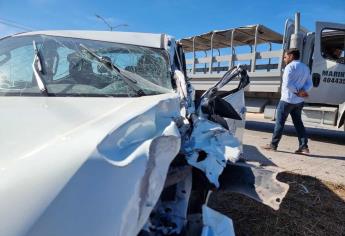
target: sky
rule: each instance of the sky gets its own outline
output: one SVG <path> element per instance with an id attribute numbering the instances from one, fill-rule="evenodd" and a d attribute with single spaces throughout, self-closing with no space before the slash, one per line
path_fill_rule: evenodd
<path id="1" fill-rule="evenodd" d="M 198 0 L 112 0 L 95 1 L 67 0 L 0 0 L 0 36 L 26 31 L 12 26 L 14 25 L 35 30 L 64 29 L 103 30 L 109 29 L 95 14 L 102 16 L 112 26 L 125 24 L 129 26 L 120 26 L 115 30 L 124 31 L 159 33 L 166 33 L 179 38 L 190 36 L 214 30 L 218 30 L 254 24 L 262 24 L 282 34 L 286 18 L 293 18 L 296 11 L 301 12 L 301 24 L 311 31 L 315 31 L 315 21 L 337 22 L 345 24 L 345 0 L 289 0 L 281 1 L 277 0 L 257 1 L 212 0 L 206 1 Z"/>

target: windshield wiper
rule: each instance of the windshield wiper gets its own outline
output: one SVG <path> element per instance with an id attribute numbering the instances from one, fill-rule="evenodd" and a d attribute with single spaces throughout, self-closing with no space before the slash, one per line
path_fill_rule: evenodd
<path id="1" fill-rule="evenodd" d="M 124 80 L 125 83 L 131 88 L 140 96 L 141 96 L 145 95 L 144 91 L 135 84 L 137 84 L 137 80 L 133 78 L 127 76 L 123 74 L 120 68 L 113 63 L 112 62 L 112 61 L 105 57 L 99 55 L 84 45 L 80 43 L 80 47 L 87 51 L 91 56 L 111 70 L 115 70 Z"/>
<path id="2" fill-rule="evenodd" d="M 44 82 L 40 76 L 39 73 L 43 73 L 42 61 L 40 55 L 39 51 L 36 44 L 35 40 L 33 40 L 34 56 L 34 58 L 32 66 L 36 81 L 39 88 L 42 93 L 48 96 L 48 91 L 46 86 Z M 37 70 L 35 65 L 37 64 L 38 72 Z"/>

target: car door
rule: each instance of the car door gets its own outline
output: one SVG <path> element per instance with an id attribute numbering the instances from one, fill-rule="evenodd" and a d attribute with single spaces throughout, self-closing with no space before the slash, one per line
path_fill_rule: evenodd
<path id="1" fill-rule="evenodd" d="M 344 56 L 345 44 L 345 24 L 321 22 L 316 22 L 315 42 L 311 74 L 312 72 L 313 87 L 309 94 L 310 95 L 306 100 L 306 102 L 313 103 L 318 103 L 334 105 L 338 105 L 345 102 L 345 60 Z"/>

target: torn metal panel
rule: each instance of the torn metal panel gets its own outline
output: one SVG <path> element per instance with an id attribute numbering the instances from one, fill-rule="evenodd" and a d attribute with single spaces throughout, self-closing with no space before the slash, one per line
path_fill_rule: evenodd
<path id="1" fill-rule="evenodd" d="M 230 132 L 239 140 L 241 147 L 241 151 L 243 154 L 243 145 L 242 145 L 245 126 L 245 122 L 246 110 L 245 104 L 244 89 L 241 89 L 235 93 L 223 97 L 223 99 L 232 105 L 241 118 L 241 120 L 240 120 L 225 118 L 226 121 Z"/>
<path id="2" fill-rule="evenodd" d="M 187 213 L 189 200 L 192 187 L 192 173 L 190 168 L 189 170 L 187 176 L 176 184 L 165 188 L 160 197 L 160 199 L 154 209 L 151 213 L 150 217 L 146 225 L 144 226 L 143 231 L 147 232 L 148 235 L 180 235 L 185 227 L 187 223 Z"/>
<path id="3" fill-rule="evenodd" d="M 201 236 L 235 236 L 233 224 L 232 220 L 224 215 L 204 205 L 202 208 L 203 214 L 203 221 L 204 227 L 203 227 Z"/>
<path id="4" fill-rule="evenodd" d="M 184 75 L 181 71 L 177 70 L 175 70 L 174 74 L 174 78 L 176 85 L 177 93 L 179 94 L 181 101 L 181 115 L 186 118 L 190 117 L 191 114 L 195 113 L 195 104 L 194 106 L 195 98 L 195 92 L 193 87 L 189 81 L 187 81 Z"/>
<path id="5" fill-rule="evenodd" d="M 283 199 L 286 195 L 289 189 L 289 185 L 279 181 L 276 178 L 277 174 L 282 170 L 275 167 L 265 167 L 257 166 L 245 163 L 236 163 L 227 165 L 220 177 L 220 190 L 224 191 L 237 192 L 245 195 L 253 199 L 263 203 L 271 207 L 277 211 Z"/>
<path id="6" fill-rule="evenodd" d="M 202 118 L 198 118 L 194 123 L 194 128 L 190 138 L 183 146 L 186 157 L 189 164 L 205 172 L 205 174 L 211 183 L 212 183 L 217 187 L 219 187 L 218 178 L 226 165 L 227 161 L 235 162 L 239 158 L 240 152 L 240 143 L 236 138 L 232 136 L 230 132 L 218 124 Z M 206 154 L 206 158 L 200 159 L 200 151 L 204 151 Z"/>
<path id="7" fill-rule="evenodd" d="M 190 137 L 183 141 L 183 150 L 189 164 L 203 171 L 211 183 L 219 188 L 218 178 L 226 165 L 227 161 L 234 162 L 238 160 L 242 150 L 240 141 L 236 137 L 229 129 L 227 122 L 224 118 L 229 118 L 241 120 L 244 115 L 244 100 L 242 99 L 243 93 L 240 92 L 249 84 L 249 80 L 246 71 L 240 67 L 235 67 L 226 73 L 223 78 L 201 96 L 200 101 L 196 110 L 196 114 L 192 118 L 192 125 L 193 129 Z M 227 98 L 231 103 L 231 99 L 240 102 L 237 106 L 237 111 L 233 108 L 231 104 L 217 95 L 217 91 L 239 75 L 240 79 L 238 88 L 230 92 Z M 199 159 L 201 150 L 206 154 L 206 158 Z M 232 124 L 232 130 L 236 130 L 236 124 Z M 238 96 L 232 95 L 240 91 Z"/>
<path id="8" fill-rule="evenodd" d="M 181 166 L 183 167 L 170 168 L 168 173 L 167 176 L 164 188 L 166 188 L 178 183 L 182 181 L 190 175 L 191 170 L 191 166 Z"/>

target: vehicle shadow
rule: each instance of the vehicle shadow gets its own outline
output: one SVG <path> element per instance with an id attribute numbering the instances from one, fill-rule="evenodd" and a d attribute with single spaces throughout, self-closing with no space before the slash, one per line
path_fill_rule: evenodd
<path id="1" fill-rule="evenodd" d="M 270 160 L 270 159 L 265 156 L 259 151 L 257 147 L 251 145 L 243 144 L 244 159 L 245 161 L 254 162 L 259 162 L 261 166 L 275 166 L 277 165 Z"/>
<path id="2" fill-rule="evenodd" d="M 279 210 L 275 211 L 269 207 L 238 193 L 234 193 L 223 191 L 219 191 L 212 194 L 209 201 L 209 206 L 214 209 L 228 216 L 233 220 L 235 229 L 236 235 L 324 235 L 345 235 L 345 186 L 332 184 L 327 182 L 323 182 L 313 177 L 284 172 L 278 175 L 278 180 L 289 184 L 290 188 L 286 196 L 283 200 Z"/>
<path id="3" fill-rule="evenodd" d="M 309 137 L 311 140 L 320 141 L 324 141 L 330 143 L 337 144 L 341 144 L 345 145 L 345 131 L 330 130 L 315 128 L 306 127 L 307 132 Z M 245 128 L 249 130 L 265 132 L 269 133 L 273 133 L 274 125 L 274 123 L 259 121 L 247 120 L 246 122 L 246 126 Z M 293 136 L 297 136 L 294 126 L 290 124 L 286 124 L 284 128 L 284 135 Z"/>
<path id="4" fill-rule="evenodd" d="M 318 155 L 312 154 L 309 154 L 305 155 L 305 156 L 317 158 L 333 159 L 338 160 L 345 160 L 345 156 L 332 156 Z M 297 155 L 299 154 L 297 154 L 296 154 L 293 152 L 278 150 L 277 151 L 277 152 L 290 154 Z M 300 154 L 300 155 L 304 155 L 302 154 Z"/>

